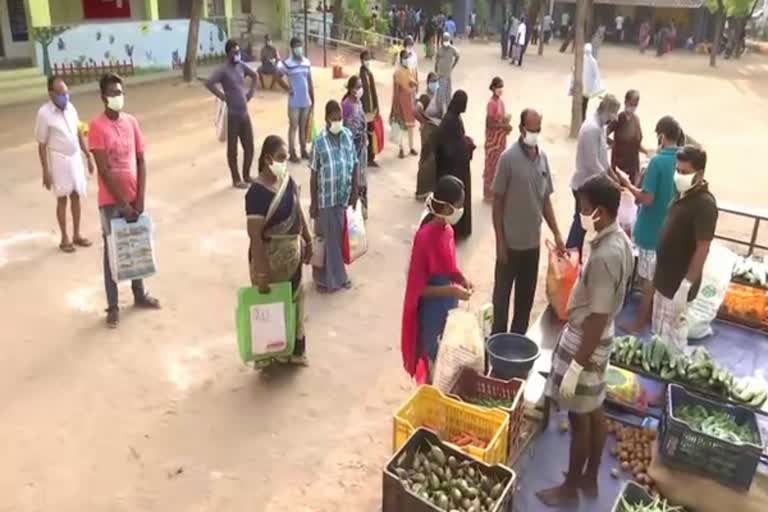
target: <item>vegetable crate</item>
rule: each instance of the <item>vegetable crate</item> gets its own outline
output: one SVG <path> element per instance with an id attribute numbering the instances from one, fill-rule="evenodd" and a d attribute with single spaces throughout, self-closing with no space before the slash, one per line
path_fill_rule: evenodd
<path id="1" fill-rule="evenodd" d="M 749 326 L 757 329 L 768 330 L 768 290 L 754 286 L 731 282 L 723 303 L 718 313 L 718 317 L 735 323 Z"/>
<path id="2" fill-rule="evenodd" d="M 629 508 L 625 507 L 624 503 L 630 507 L 635 507 L 639 505 L 645 506 L 649 506 L 654 503 L 654 499 L 648 492 L 646 488 L 630 480 L 626 482 L 613 507 L 610 512 L 630 512 Z M 658 510 L 662 510 L 660 507 Z"/>
<path id="3" fill-rule="evenodd" d="M 743 490 L 748 490 L 756 471 L 762 449 L 762 442 L 754 411 L 742 407 L 722 404 L 690 393 L 681 386 L 670 384 L 667 390 L 667 402 L 663 412 L 660 428 L 659 453 L 663 462 L 668 465 L 704 475 L 726 485 Z M 738 425 L 748 424 L 757 435 L 757 444 L 729 442 L 693 429 L 674 415 L 675 408 L 683 405 L 699 405 L 724 412 L 733 418 Z"/>
<path id="4" fill-rule="evenodd" d="M 383 473 L 383 503 L 382 512 L 429 512 L 447 510 L 447 508 L 440 508 L 425 496 L 413 492 L 397 473 L 400 468 L 413 468 L 414 458 L 417 453 L 428 453 L 432 446 L 439 447 L 450 462 L 451 457 L 457 459 L 454 468 L 470 465 L 491 481 L 485 490 L 499 483 L 502 490 L 491 506 L 478 509 L 488 512 L 507 512 L 512 510 L 513 497 L 516 483 L 516 475 L 513 470 L 501 464 L 489 465 L 476 460 L 465 453 L 441 441 L 436 434 L 426 428 L 417 428 L 402 447 L 396 452 L 385 467 Z M 463 506 L 455 505 L 454 509 L 465 510 Z M 431 489 L 430 482 L 425 484 Z M 446 463 L 442 469 L 451 464 Z M 427 477 L 424 482 L 432 479 Z M 447 494 L 451 489 L 445 489 Z"/>
<path id="5" fill-rule="evenodd" d="M 481 375 L 469 368 L 463 367 L 459 372 L 450 389 L 450 395 L 472 404 L 485 407 L 496 407 L 506 412 L 509 416 L 509 447 L 510 453 L 519 443 L 519 437 L 523 422 L 525 409 L 524 394 L 526 381 L 516 378 L 508 380 L 502 380 Z M 500 404 L 494 404 L 495 401 L 505 402 Z M 481 402 L 485 400 L 487 404 Z"/>
<path id="6" fill-rule="evenodd" d="M 506 462 L 508 454 L 509 430 L 509 415 L 498 409 L 488 409 L 471 405 L 445 395 L 435 387 L 425 385 L 419 387 L 416 391 L 395 414 L 394 419 L 393 452 L 399 450 L 418 427 L 426 427 L 436 432 L 442 441 L 447 441 L 463 433 L 473 434 L 487 442 L 485 449 L 471 444 L 461 448 L 472 456 L 489 464 Z"/>

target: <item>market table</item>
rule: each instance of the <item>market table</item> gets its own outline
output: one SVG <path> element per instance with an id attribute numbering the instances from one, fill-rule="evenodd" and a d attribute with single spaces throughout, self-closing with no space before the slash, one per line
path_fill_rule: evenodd
<path id="1" fill-rule="evenodd" d="M 527 335 L 541 347 L 542 353 L 530 375 L 526 393 L 527 402 L 539 405 L 542 410 L 542 430 L 515 462 L 519 485 L 515 500 L 515 510 L 524 511 L 550 510 L 539 502 L 535 495 L 536 491 L 562 483 L 562 472 L 567 467 L 570 436 L 559 433 L 558 422 L 566 416 L 560 412 L 554 412 L 550 422 L 549 403 L 543 397 L 544 377 L 550 370 L 552 352 L 563 324 L 548 307 L 534 322 Z M 713 324 L 714 335 L 690 345 L 704 345 L 716 360 L 740 376 L 757 374 L 768 371 L 768 336 L 761 332 L 727 322 L 716 320 Z M 610 511 L 620 491 L 624 478 L 615 479 L 610 476 L 610 469 L 616 465 L 607 452 L 615 441 L 611 439 L 607 445 L 600 477 L 601 496 L 594 500 L 582 498 L 576 506 L 561 508 L 567 511 Z M 619 316 L 620 321 L 630 320 L 637 310 L 637 300 L 631 298 Z M 768 440 L 768 416 L 758 416 L 764 437 Z M 623 415 L 622 419 L 639 425 L 644 419 L 638 416 Z M 664 389 L 662 384 L 649 379 L 643 379 L 648 386 Z M 763 480 L 768 470 L 764 463 L 759 468 Z M 649 416 L 658 415 L 659 409 L 650 409 Z"/>

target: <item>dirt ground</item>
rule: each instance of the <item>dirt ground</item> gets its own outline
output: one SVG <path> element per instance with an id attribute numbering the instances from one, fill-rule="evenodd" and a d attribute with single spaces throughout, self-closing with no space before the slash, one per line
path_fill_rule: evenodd
<path id="1" fill-rule="evenodd" d="M 164 305 L 162 312 L 132 312 L 129 288 L 121 287 L 124 316 L 118 331 L 106 331 L 103 322 L 104 299 L 100 244 L 70 256 L 58 252 L 53 199 L 42 188 L 32 130 L 37 104 L 0 109 L 0 321 L 3 345 L 0 380 L 0 447 L 4 469 L 0 474 L 0 511 L 268 511 L 375 511 L 380 503 L 381 469 L 391 451 L 393 412 L 413 388 L 401 370 L 399 344 L 401 305 L 410 240 L 422 207 L 412 199 L 417 159 L 399 160 L 390 146 L 380 158 L 381 169 L 371 171 L 370 252 L 350 269 L 355 289 L 331 297 L 308 292 L 308 343 L 311 366 L 305 370 L 259 373 L 243 365 L 236 352 L 233 316 L 236 289 L 248 283 L 243 193 L 229 189 L 223 146 L 214 139 L 212 97 L 201 87 L 167 82 L 131 88 L 127 83 L 127 109 L 139 117 L 148 145 L 148 208 L 156 221 L 160 273 L 147 284 Z M 648 146 L 654 146 L 653 125 L 660 116 L 671 112 L 709 152 L 708 178 L 718 199 L 764 208 L 768 176 L 763 169 L 765 135 L 768 131 L 768 59 L 752 55 L 711 70 L 703 57 L 681 54 L 658 58 L 608 46 L 599 56 L 607 89 L 621 96 L 630 86 L 642 91 L 640 110 Z M 569 229 L 572 201 L 568 186 L 576 144 L 567 138 L 570 104 L 565 92 L 572 58 L 548 47 L 544 56 L 528 55 L 522 69 L 500 61 L 497 46 L 464 46 L 454 82 L 470 94 L 466 131 L 481 143 L 489 81 L 496 73 L 506 79 L 505 102 L 514 116 L 524 107 L 539 107 L 544 113 L 544 144 L 556 173 L 556 202 L 562 231 Z M 460 250 L 461 263 L 479 288 L 473 305 L 490 299 L 494 246 L 489 208 L 480 201 L 483 154 L 479 150 L 474 161 L 475 232 Z M 250 106 L 258 139 L 286 131 L 285 98 L 276 93 L 259 93 Z M 95 179 L 91 180 L 84 222 L 86 235 L 99 242 Z M 342 96 L 342 81 L 330 82 L 330 69 L 315 72 L 320 102 Z M 91 93 L 72 98 L 85 120 L 99 111 L 98 97 Z M 382 104 L 389 108 L 391 69 L 382 66 L 377 73 Z M 749 225 L 723 218 L 723 229 L 746 237 Z M 302 165 L 290 168 L 307 195 L 308 172 Z M 541 286 L 536 311 L 544 307 Z"/>

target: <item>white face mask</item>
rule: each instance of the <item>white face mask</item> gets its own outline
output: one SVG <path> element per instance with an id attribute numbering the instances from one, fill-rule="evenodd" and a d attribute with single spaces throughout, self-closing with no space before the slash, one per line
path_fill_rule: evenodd
<path id="1" fill-rule="evenodd" d="M 596 210 L 590 215 L 585 215 L 580 213 L 580 218 L 582 227 L 585 231 L 587 237 L 594 238 L 597 232 L 595 225 L 596 220 L 595 216 Z"/>
<path id="2" fill-rule="evenodd" d="M 451 214 L 447 215 L 437 213 L 434 208 L 433 203 L 448 205 L 448 203 L 435 199 L 433 195 L 430 195 L 427 200 L 427 207 L 430 213 L 431 213 L 437 217 L 444 219 L 448 224 L 453 225 L 457 224 L 463 216 L 464 208 L 458 208 L 452 205 L 450 205 L 453 210 Z"/>
<path id="3" fill-rule="evenodd" d="M 330 133 L 336 135 L 340 133 L 342 131 L 343 123 L 342 121 L 334 121 L 330 123 L 329 129 Z"/>
<path id="4" fill-rule="evenodd" d="M 111 110 L 117 112 L 121 112 L 124 107 L 124 96 L 125 95 L 121 94 L 117 96 L 107 96 L 107 107 Z"/>
<path id="5" fill-rule="evenodd" d="M 278 180 L 282 180 L 288 173 L 287 161 L 277 162 L 279 161 L 275 161 L 270 165 L 270 170 L 275 176 Z"/>
<path id="6" fill-rule="evenodd" d="M 691 174 L 682 174 L 677 170 L 674 175 L 674 182 L 677 189 L 680 194 L 683 194 L 690 190 L 694 186 L 694 182 L 696 175 L 695 173 Z"/>
<path id="7" fill-rule="evenodd" d="M 442 43 L 444 47 L 447 47 L 451 45 L 450 41 L 443 41 L 443 43 Z"/>
<path id="8" fill-rule="evenodd" d="M 637 106 L 632 106 L 629 105 L 625 106 L 625 111 L 629 113 L 635 113 L 637 109 Z"/>
<path id="9" fill-rule="evenodd" d="M 364 90 L 361 88 L 355 90 L 355 97 L 359 99 L 363 97 Z"/>
<path id="10" fill-rule="evenodd" d="M 433 94 L 437 92 L 439 88 L 439 82 L 435 82 L 437 81 L 433 82 L 429 82 L 428 84 L 428 87 L 429 91 L 433 93 Z"/>
<path id="11" fill-rule="evenodd" d="M 366 69 L 370 69 L 371 65 L 371 64 L 370 60 L 366 60 L 362 62 L 364 63 L 363 64 Z"/>
<path id="12" fill-rule="evenodd" d="M 540 134 L 535 132 L 530 132 L 526 131 L 523 139 L 523 143 L 529 147 L 533 147 L 537 146 L 538 140 Z"/>

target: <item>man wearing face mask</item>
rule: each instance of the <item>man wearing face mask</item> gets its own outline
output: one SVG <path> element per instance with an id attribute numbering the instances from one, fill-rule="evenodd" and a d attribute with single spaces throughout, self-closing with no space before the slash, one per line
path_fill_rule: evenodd
<path id="1" fill-rule="evenodd" d="M 608 94 L 601 101 L 596 112 L 585 120 L 579 131 L 577 142 L 576 159 L 576 169 L 570 184 L 574 195 L 575 207 L 573 220 L 565 247 L 582 250 L 585 233 L 580 221 L 579 210 L 579 204 L 576 192 L 586 181 L 595 176 L 606 174 L 609 170 L 608 149 L 606 134 L 606 126 L 616 119 L 621 105 L 614 95 Z"/>
<path id="2" fill-rule="evenodd" d="M 105 289 L 108 303 L 106 323 L 109 328 L 116 328 L 119 322 L 118 287 L 113 278 L 108 256 L 107 239 L 111 231 L 111 219 L 124 218 L 130 221 L 135 220 L 144 212 L 146 184 L 146 165 L 144 155 L 145 147 L 142 133 L 135 117 L 123 111 L 124 100 L 123 82 L 121 76 L 111 73 L 103 76 L 99 83 L 102 101 L 105 107 L 104 112 L 91 122 L 89 130 L 89 144 L 97 166 L 99 179 L 98 202 L 104 241 L 104 256 L 103 261 Z M 145 309 L 160 309 L 159 301 L 145 292 L 143 280 L 139 279 L 131 282 L 135 307 Z"/>
<path id="3" fill-rule="evenodd" d="M 288 139 L 290 162 L 299 163 L 299 154 L 302 159 L 309 159 L 309 155 L 307 150 L 309 121 L 312 107 L 314 103 L 314 92 L 311 71 L 311 63 L 304 55 L 304 50 L 302 40 L 296 37 L 290 40 L 291 56 L 279 64 L 279 69 L 287 76 L 290 88 L 288 103 L 289 126 Z M 296 150 L 296 139 L 298 131 L 299 151 Z"/>
<path id="4" fill-rule="evenodd" d="M 633 271 L 634 259 L 630 241 L 617 224 L 617 216 L 621 193 L 616 183 L 604 173 L 588 180 L 577 191 L 582 224 L 588 231 L 591 254 L 581 271 L 568 305 L 568 318 L 552 357 L 552 366 L 545 390 L 546 396 L 557 402 L 559 408 L 567 410 L 571 432 L 569 465 L 564 481 L 560 486 L 538 492 L 537 497 L 547 506 L 564 506 L 578 500 L 579 490 L 589 497 L 597 497 L 599 469 L 607 435 L 603 405 L 606 394 L 606 373 L 609 362 L 614 331 L 614 320 L 623 306 L 626 290 Z"/>
<path id="5" fill-rule="evenodd" d="M 669 207 L 677 192 L 674 181 L 678 141 L 682 131 L 676 120 L 670 116 L 664 116 L 657 122 L 656 131 L 659 144 L 659 151 L 651 160 L 643 178 L 641 187 L 634 186 L 628 177 L 619 171 L 618 175 L 622 186 L 634 196 L 640 207 L 633 232 L 633 236 L 638 249 L 638 276 L 643 281 L 644 291 L 640 309 L 634 323 L 627 328 L 633 332 L 639 332 L 647 323 L 651 314 L 651 306 L 653 298 L 653 283 L 657 260 L 657 248 L 662 230 L 668 214 Z"/>
<path id="6" fill-rule="evenodd" d="M 656 271 L 653 280 L 654 287 L 652 329 L 654 333 L 681 349 L 687 346 L 688 323 L 686 316 L 688 303 L 695 299 L 701 283 L 702 272 L 716 229 L 718 214 L 716 199 L 710 191 L 704 177 L 707 155 L 703 149 L 692 145 L 688 145 L 676 151 L 677 169 L 674 175 L 674 183 L 679 194 L 670 207 L 658 242 Z"/>
<path id="7" fill-rule="evenodd" d="M 87 247 L 92 243 L 80 234 L 81 198 L 86 195 L 87 183 L 81 153 L 85 155 L 88 166 L 89 175 L 94 173 L 94 165 L 85 142 L 79 130 L 80 123 L 77 111 L 70 101 L 67 84 L 61 77 L 53 76 L 48 79 L 49 101 L 38 110 L 34 132 L 38 145 L 38 153 L 42 169 L 42 181 L 44 188 L 53 192 L 57 199 L 56 213 L 61 235 L 59 249 L 67 254 L 75 251 L 75 246 Z M 73 236 L 71 241 L 67 232 L 66 211 L 68 199 L 71 203 L 71 210 L 73 221 Z"/>
<path id="8" fill-rule="evenodd" d="M 235 40 L 229 39 L 224 46 L 227 56 L 227 61 L 211 73 L 206 84 L 209 91 L 227 105 L 227 159 L 233 186 L 237 188 L 247 189 L 250 179 L 250 171 L 254 156 L 254 150 L 253 130 L 248 110 L 247 104 L 255 94 L 257 75 L 249 66 L 242 63 L 240 48 Z M 241 180 L 237 164 L 237 147 L 238 139 L 243 147 L 243 175 Z M 245 76 L 250 77 L 251 81 L 250 87 L 246 93 L 245 86 Z"/>
<path id="9" fill-rule="evenodd" d="M 358 195 L 358 158 L 351 132 L 343 126 L 341 105 L 332 99 L 325 106 L 326 129 L 314 140 L 311 164 L 310 195 L 310 217 L 315 220 L 315 234 L 324 240 L 324 248 L 323 267 L 313 267 L 313 278 L 320 293 L 331 293 L 352 287 L 347 275 L 342 250 L 345 223 L 346 207 L 357 203 Z"/>
<path id="10" fill-rule="evenodd" d="M 557 249 L 564 252 L 564 246 L 551 201 L 553 190 L 552 178 L 547 156 L 539 144 L 542 121 L 542 115 L 534 109 L 524 109 L 520 116 L 520 139 L 503 153 L 499 161 L 493 185 L 493 221 L 496 243 L 496 256 L 493 298 L 494 317 L 493 333 L 513 332 L 519 334 L 526 334 L 534 299 L 538 274 L 542 217 L 546 222 L 554 237 Z M 511 326 L 508 321 L 510 296 L 514 285 L 515 290 L 514 305 L 514 314 Z"/>
<path id="11" fill-rule="evenodd" d="M 379 105 L 378 98 L 374 76 L 371 69 L 372 57 L 368 50 L 364 50 L 361 54 L 360 78 L 362 82 L 362 103 L 366 118 L 368 133 L 368 167 L 379 167 L 375 161 L 375 157 L 382 148 L 379 141 L 383 139 L 383 134 L 376 133 L 377 129 L 375 124 L 379 124 L 380 128 L 383 132 L 383 126 L 379 114 Z"/>
<path id="12" fill-rule="evenodd" d="M 438 77 L 439 88 L 437 94 L 441 107 L 444 111 L 450 102 L 453 94 L 451 73 L 458 63 L 460 58 L 459 52 L 451 43 L 451 35 L 446 31 L 443 36 L 442 43 L 436 54 L 435 63 L 435 71 Z"/>

